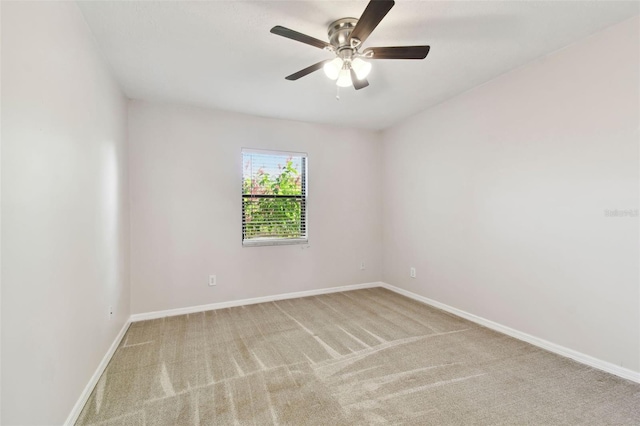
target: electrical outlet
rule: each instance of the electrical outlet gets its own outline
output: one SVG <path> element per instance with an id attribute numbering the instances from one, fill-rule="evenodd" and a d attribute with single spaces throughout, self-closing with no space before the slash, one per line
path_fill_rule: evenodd
<path id="1" fill-rule="evenodd" d="M 410 277 L 412 278 L 416 278 L 416 269 L 415 267 L 411 267 L 410 270 Z"/>
<path id="2" fill-rule="evenodd" d="M 360 270 L 365 270 L 365 263 L 363 260 L 360 264 Z"/>
<path id="3" fill-rule="evenodd" d="M 210 275 L 209 277 L 209 281 L 208 285 L 211 286 L 216 286 L 217 284 L 217 282 L 216 275 Z"/>
<path id="4" fill-rule="evenodd" d="M 108 319 L 111 320 L 113 316 L 113 308 L 114 307 L 110 306 L 108 308 Z"/>

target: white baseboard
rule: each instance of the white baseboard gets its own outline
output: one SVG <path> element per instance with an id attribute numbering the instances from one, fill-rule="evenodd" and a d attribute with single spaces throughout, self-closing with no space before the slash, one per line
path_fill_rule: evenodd
<path id="1" fill-rule="evenodd" d="M 640 373 L 593 357 L 548 341 L 511 328 L 445 304 L 397 287 L 386 283 L 381 283 L 381 286 L 387 289 L 410 298 L 453 314 L 499 332 L 529 343 L 554 353 L 574 360 L 581 363 L 606 372 L 635 382 L 640 383 Z"/>
<path id="2" fill-rule="evenodd" d="M 126 332 L 131 322 L 127 320 L 106 353 L 93 375 L 90 379 L 65 422 L 64 426 L 73 426 L 76 422 L 97 383 L 110 361 Z"/>
<path id="3" fill-rule="evenodd" d="M 383 286 L 380 282 L 367 283 L 334 287 L 321 289 L 287 293 L 269 296 L 215 303 L 182 308 L 171 309 L 167 310 L 136 314 L 131 315 L 130 320 L 132 322 L 161 318 L 169 316 L 173 316 L 227 308 L 282 300 L 312 296 L 331 293 L 370 288 Z"/>

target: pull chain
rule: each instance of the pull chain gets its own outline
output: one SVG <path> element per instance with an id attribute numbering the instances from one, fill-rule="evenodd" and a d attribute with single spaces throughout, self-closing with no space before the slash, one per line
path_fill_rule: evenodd
<path id="1" fill-rule="evenodd" d="M 338 101 L 340 100 L 339 89 L 340 91 L 340 86 L 336 85 L 336 100 Z"/>

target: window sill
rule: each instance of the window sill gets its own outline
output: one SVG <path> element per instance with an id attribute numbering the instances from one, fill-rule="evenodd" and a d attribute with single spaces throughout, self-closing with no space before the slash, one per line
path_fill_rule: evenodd
<path id="1" fill-rule="evenodd" d="M 276 239 L 272 238 L 263 238 L 259 239 L 244 240 L 242 243 L 243 247 L 253 247 L 268 246 L 291 245 L 308 244 L 308 239 L 299 238 L 295 239 L 288 239 L 280 238 Z"/>

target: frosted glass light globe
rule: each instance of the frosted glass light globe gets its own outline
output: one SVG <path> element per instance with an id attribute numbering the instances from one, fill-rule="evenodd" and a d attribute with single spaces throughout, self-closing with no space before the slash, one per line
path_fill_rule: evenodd
<path id="1" fill-rule="evenodd" d="M 343 65 L 343 60 L 337 56 L 336 58 L 324 64 L 323 69 L 326 76 L 332 80 L 336 80 L 339 76 L 340 71 Z"/>
<path id="2" fill-rule="evenodd" d="M 359 58 L 355 58 L 352 62 L 352 67 L 354 70 L 359 81 L 365 78 L 369 75 L 371 69 L 371 63 L 365 61 Z"/>
<path id="3" fill-rule="evenodd" d="M 352 85 L 352 82 L 350 73 L 350 69 L 346 68 L 344 68 L 340 71 L 336 84 L 340 87 L 348 87 Z"/>

